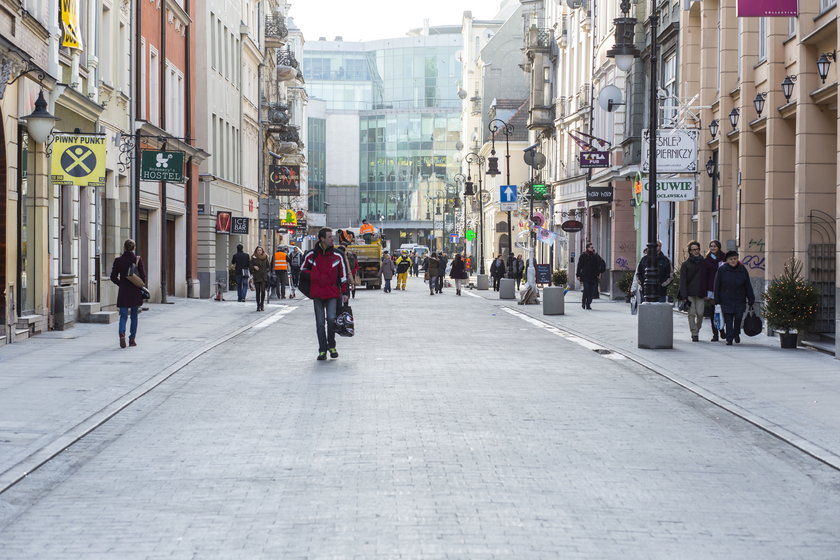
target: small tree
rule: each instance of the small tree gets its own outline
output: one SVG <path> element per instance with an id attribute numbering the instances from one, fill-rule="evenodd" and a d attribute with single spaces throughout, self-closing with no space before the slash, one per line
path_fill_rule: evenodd
<path id="1" fill-rule="evenodd" d="M 792 330 L 801 332 L 811 325 L 816 314 L 819 297 L 817 291 L 812 284 L 802 278 L 802 262 L 792 257 L 785 265 L 781 276 L 773 278 L 763 296 L 764 300 L 764 313 L 768 326 L 776 330 L 783 331 L 787 334 Z"/>
<path id="2" fill-rule="evenodd" d="M 568 281 L 568 275 L 566 269 L 560 270 L 555 270 L 552 275 L 552 284 L 555 286 L 563 286 L 567 285 Z"/>
<path id="3" fill-rule="evenodd" d="M 618 286 L 619 290 L 626 295 L 629 295 L 631 290 L 633 281 L 634 271 L 629 270 L 624 272 L 621 276 L 618 281 Z"/>

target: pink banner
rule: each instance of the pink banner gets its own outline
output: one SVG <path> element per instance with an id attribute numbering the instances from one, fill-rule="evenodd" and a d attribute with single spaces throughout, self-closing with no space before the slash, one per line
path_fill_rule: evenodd
<path id="1" fill-rule="evenodd" d="M 738 0 L 738 17 L 794 17 L 798 16 L 798 0 Z"/>

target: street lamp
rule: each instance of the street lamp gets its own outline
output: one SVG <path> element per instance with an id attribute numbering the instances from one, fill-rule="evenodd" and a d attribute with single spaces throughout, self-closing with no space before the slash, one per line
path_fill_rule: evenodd
<path id="1" fill-rule="evenodd" d="M 478 172 L 478 189 L 476 193 L 479 201 L 479 230 L 479 274 L 485 275 L 484 250 L 484 203 L 482 183 L 482 172 L 486 159 L 473 151 L 465 155 L 464 159 L 467 164 L 467 169 L 468 173 L 465 185 L 465 194 L 468 192 L 473 193 L 473 186 L 471 175 L 471 167 L 473 163 L 477 164 Z"/>
<path id="2" fill-rule="evenodd" d="M 827 78 L 831 62 L 836 60 L 836 51 L 831 52 L 821 54 L 817 62 L 818 72 L 823 84 L 825 83 Z"/>
<path id="3" fill-rule="evenodd" d="M 466 177 L 461 173 L 457 173 L 452 177 L 456 185 L 456 203 L 460 208 L 461 204 L 459 191 L 463 188 L 464 201 L 463 204 L 463 225 L 464 223 L 463 231 L 461 232 L 464 238 L 464 257 L 466 257 L 466 233 L 467 225 L 466 227 L 467 219 L 467 194 L 465 185 Z"/>
<path id="4" fill-rule="evenodd" d="M 733 130 L 737 129 L 740 115 L 740 110 L 737 108 L 733 108 L 729 115 L 729 119 L 732 126 Z"/>
<path id="5" fill-rule="evenodd" d="M 797 75 L 787 75 L 781 84 L 782 89 L 786 102 L 790 102 L 791 97 L 793 92 L 793 86 L 797 79 Z"/>
<path id="6" fill-rule="evenodd" d="M 510 172 L 510 162 L 509 139 L 514 130 L 513 126 L 500 119 L 493 119 L 488 126 L 492 135 L 491 152 L 491 156 L 488 160 L 488 166 L 487 175 L 495 176 L 500 173 L 498 169 L 498 159 L 495 155 L 495 136 L 500 127 L 497 123 L 501 123 L 502 132 L 505 136 L 506 162 L 506 185 L 511 185 Z M 512 228 L 511 211 L 507 210 L 507 217 L 508 253 L 508 263 L 507 270 L 508 278 L 513 278 L 514 276 L 512 269 L 513 260 L 512 243 Z"/>
<path id="7" fill-rule="evenodd" d="M 767 95 L 766 91 L 761 93 L 757 93 L 753 101 L 755 109 L 759 118 L 760 118 L 764 108 L 766 100 Z"/>
<path id="8" fill-rule="evenodd" d="M 59 119 L 51 114 L 47 109 L 47 103 L 43 94 L 42 88 L 35 103 L 33 112 L 29 115 L 20 118 L 26 122 L 28 133 L 34 142 L 41 144 L 46 142 L 55 124 Z"/>
<path id="9" fill-rule="evenodd" d="M 640 52 L 636 47 L 634 42 L 635 32 L 636 18 L 629 16 L 630 4 L 630 0 L 622 0 L 620 7 L 624 17 L 614 19 L 615 33 L 616 42 L 612 49 L 607 51 L 606 56 L 610 58 L 614 58 L 616 66 L 621 70 L 625 72 L 629 71 L 633 64 L 635 59 L 640 56 Z"/>
<path id="10" fill-rule="evenodd" d="M 719 122 L 716 118 L 710 122 L 709 126 L 709 130 L 713 140 L 715 139 L 719 130 Z"/>

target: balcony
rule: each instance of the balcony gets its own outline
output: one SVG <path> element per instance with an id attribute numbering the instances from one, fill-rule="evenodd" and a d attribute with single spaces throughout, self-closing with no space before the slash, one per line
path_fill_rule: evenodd
<path id="1" fill-rule="evenodd" d="M 532 25 L 526 32 L 525 37 L 525 48 L 526 52 L 534 53 L 538 52 L 545 53 L 549 53 L 551 49 L 552 35 L 553 34 L 551 29 L 538 28 L 536 25 Z"/>
<path id="2" fill-rule="evenodd" d="M 299 64 L 292 50 L 288 47 L 284 50 L 278 50 L 276 58 L 276 64 L 277 79 L 281 81 L 291 81 L 297 79 L 302 80 L 302 74 L 299 68 Z"/>
<path id="3" fill-rule="evenodd" d="M 276 48 L 282 47 L 285 43 L 285 40 L 288 36 L 288 29 L 285 23 L 285 17 L 278 15 L 271 15 L 266 16 L 265 25 L 265 41 L 267 47 Z"/>
<path id="4" fill-rule="evenodd" d="M 527 128 L 530 130 L 544 130 L 549 131 L 554 129 L 554 107 L 534 106 L 529 110 L 529 115 L 527 123 Z"/>

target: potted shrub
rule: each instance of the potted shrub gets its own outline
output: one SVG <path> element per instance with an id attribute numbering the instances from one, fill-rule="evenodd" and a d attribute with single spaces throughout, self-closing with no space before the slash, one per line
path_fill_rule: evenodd
<path id="1" fill-rule="evenodd" d="M 625 302 L 629 302 L 631 297 L 631 291 L 633 279 L 635 272 L 630 270 L 629 270 L 624 272 L 619 279 L 617 284 L 620 291 L 624 294 L 625 298 Z"/>
<path id="2" fill-rule="evenodd" d="M 568 282 L 568 276 L 567 271 L 563 269 L 564 270 L 555 270 L 552 274 L 552 285 L 557 286 L 566 286 Z"/>
<path id="3" fill-rule="evenodd" d="M 775 277 L 770 281 L 767 290 L 763 295 L 764 303 L 764 315 L 768 326 L 780 332 L 780 342 L 782 348 L 795 348 L 797 344 L 797 337 L 812 324 L 816 314 L 819 296 L 814 286 L 801 276 L 802 264 L 799 260 L 792 258 L 786 262 L 782 275 Z"/>

